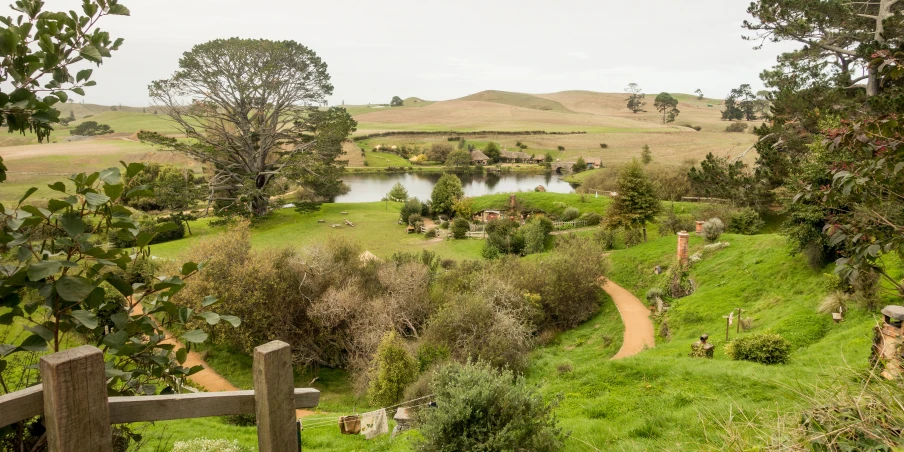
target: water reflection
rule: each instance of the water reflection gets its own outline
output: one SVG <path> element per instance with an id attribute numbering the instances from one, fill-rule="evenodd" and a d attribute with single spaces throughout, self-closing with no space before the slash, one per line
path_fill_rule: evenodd
<path id="1" fill-rule="evenodd" d="M 437 173 L 374 173 L 372 174 L 349 174 L 343 176 L 343 180 L 350 188 L 348 193 L 335 198 L 335 202 L 369 202 L 381 200 L 396 182 L 400 182 L 408 191 L 409 195 L 423 200 L 429 198 L 434 186 L 442 175 Z M 481 175 L 459 174 L 466 196 L 479 196 L 488 194 L 524 191 L 532 191 L 541 184 L 550 192 L 561 193 L 570 193 L 574 191 L 572 186 L 553 174 L 507 174 L 488 173 Z"/>

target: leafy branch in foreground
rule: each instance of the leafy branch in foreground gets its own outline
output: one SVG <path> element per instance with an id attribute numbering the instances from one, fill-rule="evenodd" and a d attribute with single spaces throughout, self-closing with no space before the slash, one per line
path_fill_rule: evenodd
<path id="1" fill-rule="evenodd" d="M 220 316 L 213 312 L 180 307 L 170 301 L 201 268 L 201 264 L 189 262 L 182 266 L 180 274 L 132 283 L 122 277 L 143 260 L 151 259 L 149 245 L 156 235 L 175 228 L 173 223 L 158 224 L 154 230 L 141 230 L 130 210 L 119 204 L 119 200 L 152 194 L 145 185 L 134 186 L 122 196 L 129 179 L 134 177 L 145 167 L 139 163 L 124 164 L 125 175 L 116 167 L 89 174 L 82 173 L 70 177 L 69 184 L 57 182 L 48 186 L 63 195 L 47 201 L 46 208 L 24 203 L 38 188 L 30 188 L 15 206 L 0 206 L 1 242 L 4 259 L 0 272 L 0 325 L 18 325 L 23 327 L 23 339 L 0 345 L 0 370 L 12 355 L 29 352 L 58 351 L 65 346 L 64 335 L 71 335 L 70 341 L 91 343 L 102 349 L 106 355 L 109 390 L 122 395 L 179 392 L 184 378 L 201 370 L 200 366 L 184 367 L 191 344 L 205 341 L 208 334 L 197 328 L 180 335 L 186 346 L 180 349 L 167 338 L 166 330 L 176 325 L 180 331 L 195 320 L 212 325 L 225 321 L 237 327 L 241 321 L 233 316 Z M 105 241 L 110 233 L 135 242 L 133 249 L 114 249 Z M 217 302 L 216 298 L 208 296 L 201 303 L 206 308 Z"/>

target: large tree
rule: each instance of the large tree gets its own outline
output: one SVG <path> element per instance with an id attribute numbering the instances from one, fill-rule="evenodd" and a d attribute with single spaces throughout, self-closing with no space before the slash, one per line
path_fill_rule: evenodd
<path id="1" fill-rule="evenodd" d="M 643 170 L 643 166 L 635 159 L 620 172 L 618 180 L 618 191 L 607 212 L 606 225 L 611 228 L 622 228 L 629 230 L 642 229 L 645 242 L 647 237 L 646 228 L 647 223 L 653 221 L 662 208 L 653 183 Z"/>
<path id="2" fill-rule="evenodd" d="M 642 110 L 645 103 L 644 99 L 645 95 L 637 83 L 629 83 L 628 87 L 624 90 L 630 95 L 627 99 L 627 108 L 631 110 L 634 114 Z"/>
<path id="3" fill-rule="evenodd" d="M 431 196 L 431 208 L 434 212 L 444 214 L 452 214 L 456 201 L 460 200 L 464 195 L 461 180 L 454 174 L 444 173 L 434 187 Z M 456 151 L 460 153 L 465 151 Z"/>
<path id="4" fill-rule="evenodd" d="M 679 101 L 666 92 L 662 92 L 654 99 L 654 106 L 662 115 L 662 120 L 663 124 L 667 123 L 674 122 L 680 111 L 677 107 Z"/>
<path id="5" fill-rule="evenodd" d="M 190 140 L 181 141 L 152 132 L 141 132 L 138 138 L 188 155 L 212 166 L 209 200 L 222 212 L 238 211 L 259 215 L 267 213 L 270 195 L 269 182 L 281 175 L 295 179 L 316 197 L 330 198 L 342 191 L 338 177 L 343 169 L 335 159 L 342 153 L 342 143 L 356 127 L 356 123 L 343 108 L 319 109 L 333 90 L 325 63 L 310 49 L 293 41 L 274 41 L 231 38 L 215 40 L 196 46 L 180 58 L 178 71 L 169 79 L 154 81 L 149 88 L 151 97 Z"/>
<path id="6" fill-rule="evenodd" d="M 729 120 L 738 120 L 745 119 L 749 121 L 757 119 L 757 114 L 758 108 L 757 97 L 753 94 L 750 84 L 743 84 L 736 88 L 731 90 L 724 102 L 725 110 L 722 111 L 722 119 Z"/>
<path id="7" fill-rule="evenodd" d="M 904 4 L 898 0 L 853 1 L 849 0 L 759 0 L 751 3 L 748 10 L 755 20 L 744 22 L 744 27 L 753 33 L 745 38 L 759 42 L 760 47 L 764 42 L 794 41 L 804 45 L 800 50 L 783 55 L 787 67 L 798 66 L 818 67 L 826 73 L 839 79 L 846 85 L 852 86 L 866 80 L 864 88 L 867 96 L 875 96 L 881 92 L 884 78 L 877 65 L 871 64 L 875 51 L 899 47 L 902 39 L 901 28 L 904 17 L 900 13 L 904 8 Z"/>
<path id="8" fill-rule="evenodd" d="M 404 105 L 404 101 L 398 96 L 393 96 L 393 97 L 390 104 L 391 107 L 403 106 Z"/>

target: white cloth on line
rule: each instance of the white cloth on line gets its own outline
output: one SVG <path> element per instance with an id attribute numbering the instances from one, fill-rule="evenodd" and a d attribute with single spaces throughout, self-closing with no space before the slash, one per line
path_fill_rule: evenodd
<path id="1" fill-rule="evenodd" d="M 388 421 L 385 408 L 378 410 L 362 414 L 361 419 L 361 434 L 364 435 L 367 440 L 373 439 L 375 437 L 389 432 L 388 425 Z"/>

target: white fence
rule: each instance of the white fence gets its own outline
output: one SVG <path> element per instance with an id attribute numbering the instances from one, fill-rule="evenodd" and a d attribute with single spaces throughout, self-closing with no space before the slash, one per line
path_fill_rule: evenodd
<path id="1" fill-rule="evenodd" d="M 587 224 L 586 220 L 576 220 L 567 222 L 561 221 L 553 221 L 554 228 L 558 230 L 561 229 L 572 229 L 586 226 Z"/>

